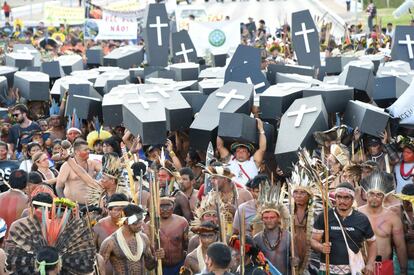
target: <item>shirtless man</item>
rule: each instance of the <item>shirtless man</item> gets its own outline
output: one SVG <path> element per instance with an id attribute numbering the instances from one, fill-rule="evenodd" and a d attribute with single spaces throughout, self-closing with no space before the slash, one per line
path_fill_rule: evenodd
<path id="1" fill-rule="evenodd" d="M 405 236 L 405 240 L 407 248 L 408 263 L 407 268 L 407 274 L 414 274 L 414 214 L 413 210 L 414 192 L 414 184 L 408 184 L 403 187 L 402 191 L 402 195 L 406 197 L 402 201 L 402 205 L 398 207 L 399 217 L 401 217 L 403 224 Z M 400 274 L 400 267 L 397 263 L 395 266 L 395 274 Z"/>
<path id="2" fill-rule="evenodd" d="M 309 269 L 317 269 L 318 263 L 319 261 L 317 255 L 311 251 L 311 239 L 308 230 L 310 231 L 313 224 L 314 217 L 313 216 L 313 210 L 310 202 L 314 196 L 310 187 L 298 184 L 292 187 L 293 190 L 292 195 L 294 203 L 294 236 L 293 234 L 294 241 L 295 255 L 297 258 L 294 263 L 296 274 L 303 274 Z"/>
<path id="3" fill-rule="evenodd" d="M 160 232 L 161 246 L 166 256 L 162 259 L 163 269 L 163 275 L 174 275 L 178 274 L 181 266 L 183 265 L 188 244 L 188 233 L 189 225 L 186 219 L 180 216 L 173 214 L 174 204 L 173 198 L 167 197 L 162 197 L 160 200 Z"/>
<path id="4" fill-rule="evenodd" d="M 401 269 L 400 274 L 406 274 L 407 260 L 407 251 L 404 236 L 403 225 L 400 218 L 394 214 L 391 210 L 385 209 L 383 206 L 385 195 L 384 191 L 381 187 L 382 185 L 375 186 L 373 183 L 367 191 L 367 204 L 358 209 L 368 217 L 375 234 L 377 242 L 377 255 L 382 256 L 382 263 L 381 274 L 393 275 L 393 249 L 395 246 L 400 266 L 405 267 L 405 270 Z"/>
<path id="5" fill-rule="evenodd" d="M 156 257 L 163 257 L 164 255 L 163 251 L 159 250 L 155 252 L 155 257 L 152 251 L 148 237 L 141 231 L 144 218 L 144 210 L 136 205 L 130 204 L 123 209 L 124 216 L 122 227 L 104 240 L 101 246 L 99 254 L 103 256 L 104 262 L 110 261 L 116 274 L 133 274 L 142 275 L 146 274 L 145 269 L 152 270 L 156 265 Z"/>
<path id="6" fill-rule="evenodd" d="M 66 138 L 69 142 L 73 144 L 77 138 L 81 136 L 82 134 L 81 130 L 77 129 L 79 128 L 71 127 L 73 128 L 69 128 L 66 133 Z"/>
<path id="7" fill-rule="evenodd" d="M 61 116 L 60 116 L 56 114 L 51 114 L 49 120 L 49 124 L 50 128 L 49 130 L 51 134 L 50 133 L 50 137 L 52 141 L 56 139 L 64 139 L 65 137 L 65 130 L 62 124 L 61 120 Z"/>
<path id="8" fill-rule="evenodd" d="M 22 213 L 27 206 L 28 200 L 28 196 L 24 192 L 27 185 L 27 181 L 28 175 L 25 171 L 19 169 L 13 171 L 10 175 L 9 180 L 9 184 L 11 188 L 7 191 L 0 194 L 0 217 L 4 219 L 7 225 L 8 233 L 11 225 L 13 222 L 21 217 Z"/>
<path id="9" fill-rule="evenodd" d="M 115 193 L 109 198 L 108 203 L 108 216 L 99 220 L 93 228 L 95 235 L 95 242 L 98 252 L 103 241 L 114 232 L 119 229 L 118 223 L 122 216 L 122 212 L 123 208 L 129 204 L 128 199 L 124 194 L 119 193 Z M 111 265 L 108 262 L 106 265 L 106 274 L 109 275 L 113 274 L 113 270 Z"/>
<path id="10" fill-rule="evenodd" d="M 219 163 L 214 166 L 210 166 L 206 168 L 205 172 L 210 174 L 210 180 L 214 191 L 210 191 L 203 199 L 209 201 L 217 201 L 224 219 L 226 235 L 231 236 L 233 232 L 233 224 L 234 216 L 239 205 L 243 204 L 245 202 L 253 199 L 251 193 L 243 188 L 237 188 L 235 184 L 232 180 L 234 176 L 227 167 L 223 166 Z"/>
<path id="11" fill-rule="evenodd" d="M 260 187 L 261 183 L 265 181 L 269 182 L 267 175 L 259 174 L 249 181 L 246 185 L 247 190 L 252 194 L 253 199 L 243 203 L 239 205 L 234 217 L 233 224 L 233 234 L 239 234 L 240 226 L 240 216 L 243 210 L 245 211 L 245 220 L 246 226 L 245 226 L 247 234 L 252 235 L 253 229 L 255 224 L 254 219 L 257 213 L 257 201 L 259 194 Z"/>
<path id="12" fill-rule="evenodd" d="M 180 173 L 181 179 L 179 183 L 180 185 L 180 189 L 187 197 L 189 201 L 191 211 L 194 212 L 198 202 L 198 200 L 197 196 L 198 190 L 193 187 L 195 180 L 194 174 L 191 168 L 187 167 L 185 167 L 180 170 Z"/>
<path id="13" fill-rule="evenodd" d="M 76 201 L 80 204 L 86 204 L 88 199 L 87 184 L 95 184 L 94 178 L 101 169 L 101 164 L 93 160 L 89 160 L 89 150 L 87 142 L 83 140 L 78 140 L 73 144 L 74 152 L 74 157 L 67 160 L 61 167 L 57 180 L 56 187 L 56 191 L 59 197 L 65 197 L 73 201 Z M 87 181 L 85 183 L 85 177 Z"/>
<path id="14" fill-rule="evenodd" d="M 289 232 L 288 232 L 280 227 L 281 218 L 280 215 L 281 215 L 279 210 L 271 208 L 268 208 L 261 211 L 261 219 L 264 225 L 264 230 L 260 232 L 254 236 L 254 240 L 257 245 L 264 254 L 267 259 L 283 274 L 289 274 L 289 260 L 290 238 Z"/>
<path id="15" fill-rule="evenodd" d="M 218 241 L 218 226 L 211 222 L 203 222 L 200 226 L 192 227 L 191 231 L 199 236 L 200 243 L 197 249 L 188 254 L 186 258 L 184 263 L 184 267 L 191 270 L 192 274 L 202 273 L 205 269 L 205 258 L 208 246 L 212 243 Z"/>
<path id="16" fill-rule="evenodd" d="M 200 205 L 195 211 L 195 220 L 193 224 L 200 224 L 206 222 L 211 222 L 217 225 L 218 225 L 218 217 L 216 205 L 211 203 L 206 200 L 203 200 L 200 204 Z M 196 234 L 190 238 L 188 248 L 188 253 L 192 253 L 191 252 L 196 249 L 200 242 L 199 235 Z"/>
<path id="17" fill-rule="evenodd" d="M 189 201 L 186 195 L 179 189 L 174 187 L 175 206 L 174 210 L 174 214 L 182 216 L 189 221 L 193 219 L 193 214 L 192 214 Z M 161 189 L 170 188 L 167 184 L 168 182 L 169 186 L 172 182 L 175 186 L 177 178 L 174 175 L 171 170 L 161 166 L 159 166 L 158 173 L 158 181 Z"/>

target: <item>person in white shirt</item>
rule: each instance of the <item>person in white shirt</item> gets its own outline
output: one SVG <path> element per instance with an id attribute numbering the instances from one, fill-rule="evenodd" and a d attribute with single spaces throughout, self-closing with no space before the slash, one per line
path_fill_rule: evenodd
<path id="1" fill-rule="evenodd" d="M 231 145 L 231 151 L 233 155 L 231 155 L 229 150 L 225 147 L 222 138 L 217 137 L 217 149 L 219 153 L 221 160 L 228 160 L 224 162 L 226 162 L 229 166 L 230 171 L 236 176 L 233 179 L 235 182 L 244 185 L 250 180 L 254 178 L 258 174 L 259 168 L 263 160 L 264 155 L 266 150 L 266 139 L 265 132 L 263 127 L 263 123 L 260 119 L 256 119 L 257 121 L 257 128 L 260 134 L 259 137 L 259 147 L 254 153 L 254 146 L 249 143 L 236 142 Z"/>

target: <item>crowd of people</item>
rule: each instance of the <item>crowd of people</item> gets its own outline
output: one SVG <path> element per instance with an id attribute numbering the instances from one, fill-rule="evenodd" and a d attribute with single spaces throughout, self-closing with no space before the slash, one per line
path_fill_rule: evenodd
<path id="1" fill-rule="evenodd" d="M 143 145 L 140 139 L 122 126 L 108 127 L 95 120 L 79 120 L 76 116 L 64 117 L 67 93 L 61 99 L 61 103 L 28 101 L 21 97 L 17 89 L 11 88 L 1 99 L 8 112 L 1 120 L 0 163 L 14 164 L 13 169 L 4 169 L 0 190 L 0 274 L 146 274 L 153 270 L 160 274 L 362 274 L 414 274 L 414 141 L 412 130 L 401 127 L 387 127 L 379 137 L 371 136 L 345 125 L 330 125 L 333 129 L 313 134 L 319 149 L 312 151 L 298 150 L 299 161 L 288 171 L 281 170 L 273 155 L 266 152 L 268 142 L 259 109 L 251 110 L 257 121 L 258 145 L 238 141 L 230 143 L 220 137 L 211 141 L 214 145 L 214 156 L 209 159 L 207 151 L 193 150 L 190 145 L 190 136 L 187 130 L 169 132 L 164 144 Z M 12 51 L 14 43 L 22 42 L 32 44 L 41 50 L 43 60 L 48 60 L 62 54 L 73 53 L 84 55 L 86 49 L 97 42 L 84 42 L 81 28 L 47 28 L 40 25 L 34 29 L 9 28 L 12 32 L 3 30 L 1 38 L 7 38 L 6 51 Z M 393 34 L 393 26 L 388 24 L 386 30 L 374 25 L 370 34 L 363 35 L 362 26 L 347 26 L 341 45 L 337 45 L 330 32 L 330 24 L 324 24 L 320 32 L 322 49 L 329 56 L 362 50 L 369 55 L 389 49 Z M 295 63 L 290 41 L 290 27 L 284 24 L 273 37 L 263 19 L 257 28 L 250 17 L 249 23 L 241 26 L 242 43 L 263 48 L 262 62 L 264 71 L 268 63 Z M 128 42 L 100 41 L 105 53 Z M 41 43 L 46 33 L 57 43 Z"/>

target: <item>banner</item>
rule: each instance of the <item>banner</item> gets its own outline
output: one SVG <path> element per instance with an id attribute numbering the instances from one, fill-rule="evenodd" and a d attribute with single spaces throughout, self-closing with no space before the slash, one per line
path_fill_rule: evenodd
<path id="1" fill-rule="evenodd" d="M 0 182 L 3 181 L 7 181 L 8 183 L 11 172 L 17 169 L 19 169 L 20 164 L 18 161 L 6 160 L 2 160 L 4 161 L 0 161 Z"/>
<path id="2" fill-rule="evenodd" d="M 137 22 L 122 21 L 124 22 L 117 22 L 117 20 L 111 21 L 102 20 L 88 19 L 85 23 L 85 39 L 104 40 L 132 40 L 137 38 Z"/>
<path id="3" fill-rule="evenodd" d="M 240 33 L 240 23 L 236 21 L 223 21 L 219 22 L 191 22 L 189 26 L 189 34 L 199 56 L 204 56 L 208 51 L 214 53 L 226 53 L 232 48 L 236 48 L 240 43 L 241 38 Z"/>
<path id="4" fill-rule="evenodd" d="M 408 125 L 406 124 L 414 125 L 414 99 L 413 101 L 414 95 L 414 81 L 413 83 L 412 81 L 410 85 L 403 94 L 389 107 L 387 109 L 391 115 L 395 118 L 399 118 L 401 119 L 400 124 Z"/>
<path id="5" fill-rule="evenodd" d="M 84 24 L 85 20 L 85 12 L 83 7 L 68 7 L 52 5 L 47 5 L 47 3 L 44 7 L 43 19 L 47 25 L 53 25 L 55 26 L 60 24 L 77 25 Z"/>
<path id="6" fill-rule="evenodd" d="M 103 10 L 102 15 L 102 20 L 109 22 L 126 22 L 124 21 L 133 22 L 137 22 L 137 18 L 140 16 L 139 13 L 131 12 L 132 13 L 124 12 L 119 12 L 113 11 Z M 143 16 L 144 14 L 144 10 L 143 10 L 141 15 Z"/>

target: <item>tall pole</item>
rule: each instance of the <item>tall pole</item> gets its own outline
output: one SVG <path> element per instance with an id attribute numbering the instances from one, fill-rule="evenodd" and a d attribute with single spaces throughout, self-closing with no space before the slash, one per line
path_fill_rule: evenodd
<path id="1" fill-rule="evenodd" d="M 357 26 L 358 22 L 358 0 L 354 0 L 355 6 L 354 5 L 355 13 L 355 23 Z"/>

